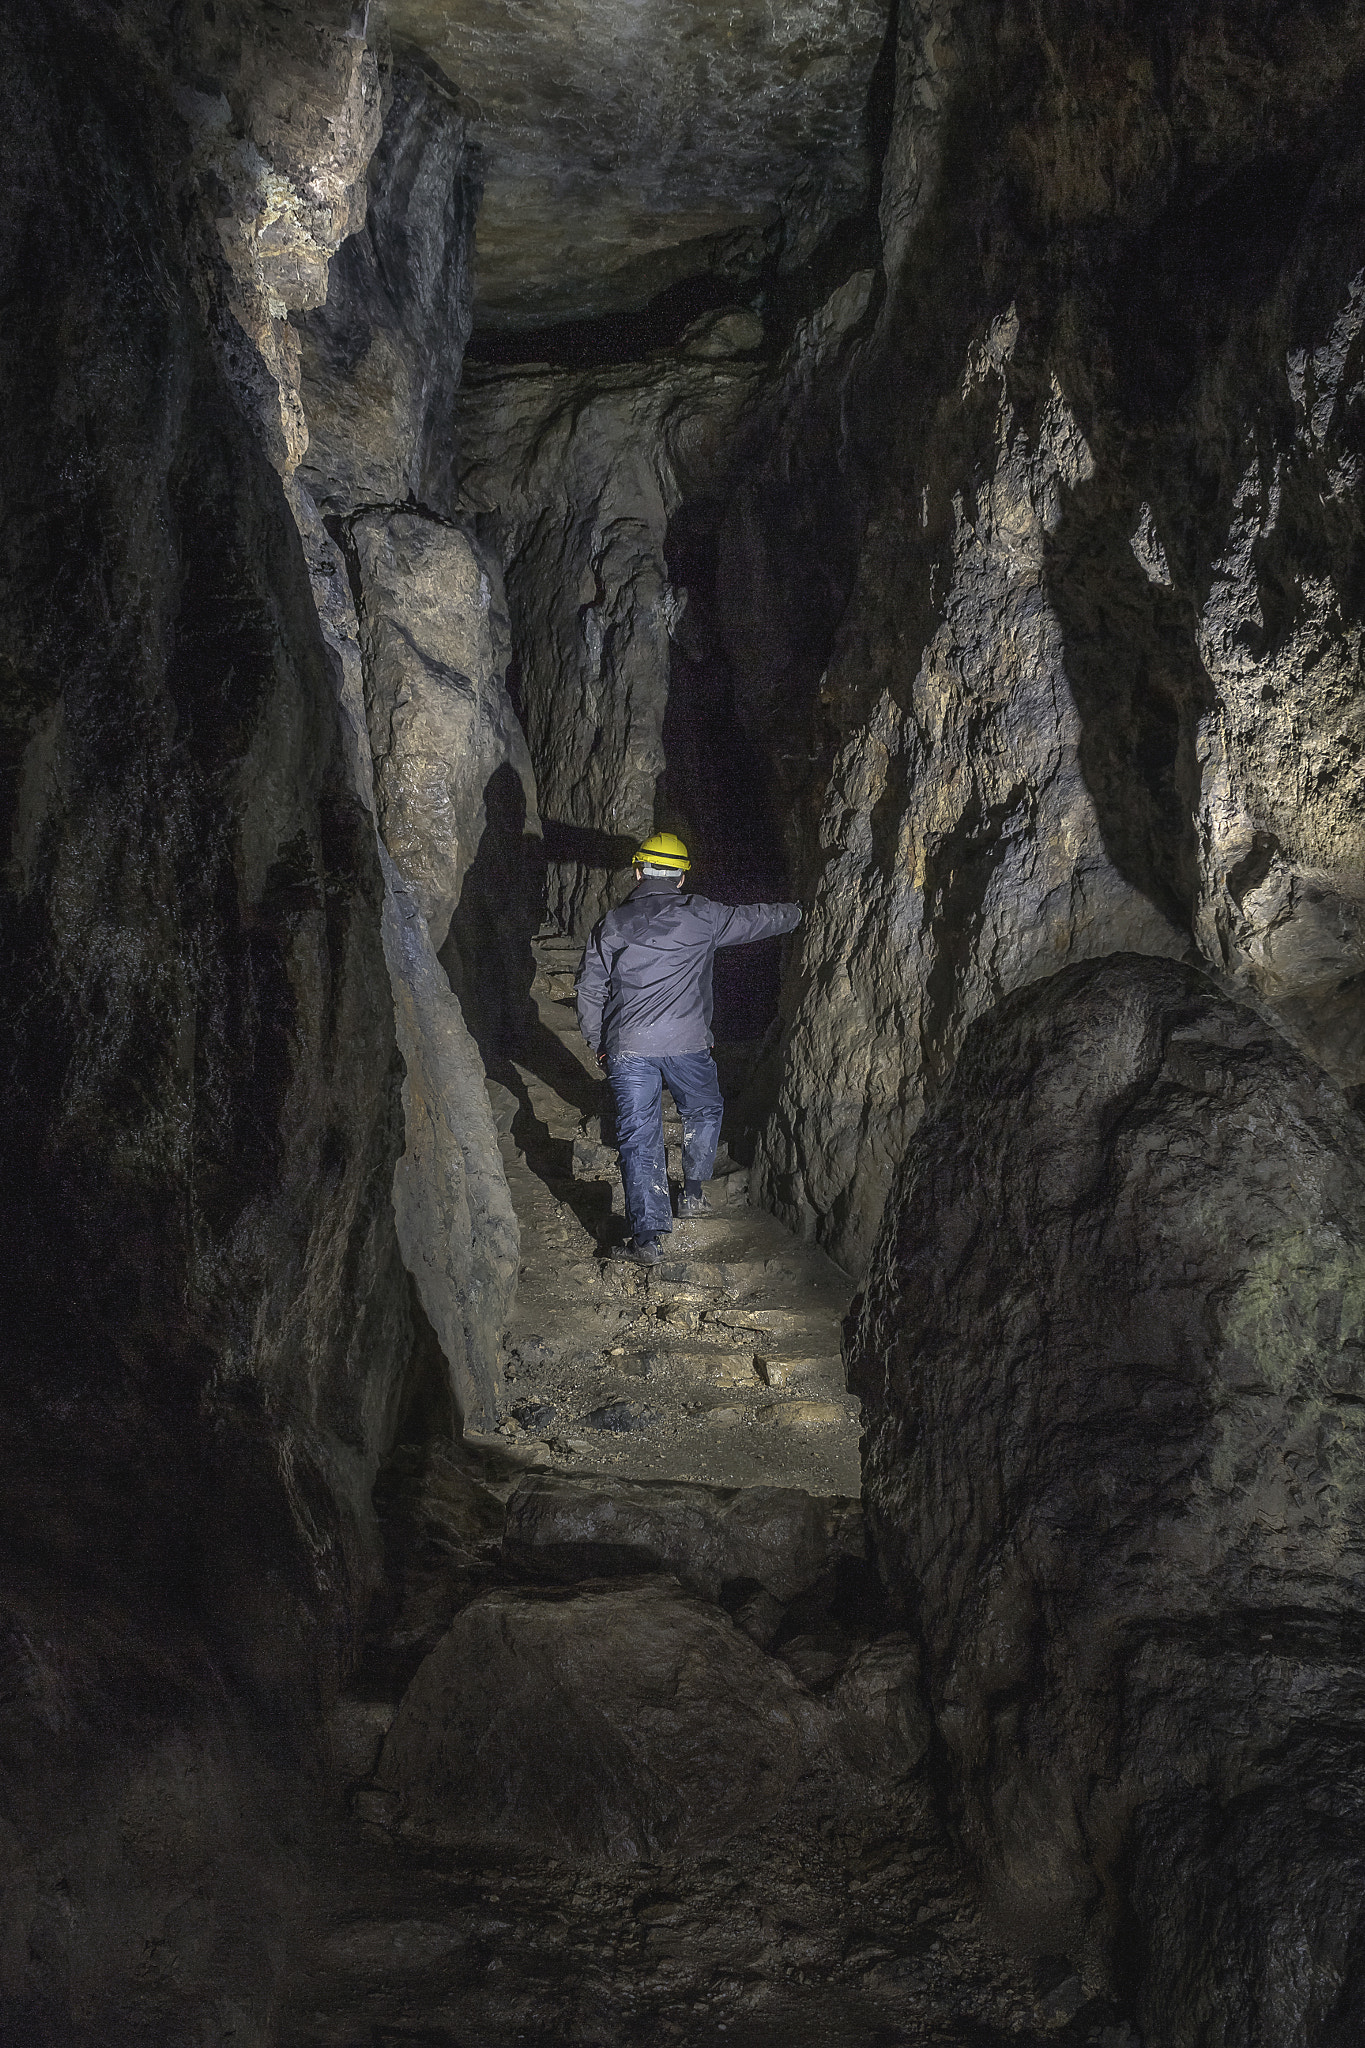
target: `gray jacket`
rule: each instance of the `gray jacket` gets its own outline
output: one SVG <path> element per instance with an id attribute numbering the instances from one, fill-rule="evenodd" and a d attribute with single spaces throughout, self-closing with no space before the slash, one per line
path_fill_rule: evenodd
<path id="1" fill-rule="evenodd" d="M 752 942 L 793 929 L 802 917 L 796 903 L 729 906 L 679 891 L 673 879 L 644 877 L 623 905 L 607 913 L 592 931 L 575 988 L 580 1028 L 593 1051 L 661 1056 L 705 1050 L 711 1043 L 712 967 L 715 948 Z"/>

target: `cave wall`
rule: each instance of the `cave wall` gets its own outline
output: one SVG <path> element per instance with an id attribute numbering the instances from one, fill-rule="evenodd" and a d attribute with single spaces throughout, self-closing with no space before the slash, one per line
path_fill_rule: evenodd
<path id="1" fill-rule="evenodd" d="M 470 375 L 459 398 L 456 423 L 460 501 L 503 564 L 516 659 L 516 690 L 539 792 L 547 861 L 547 911 L 563 928 L 583 936 L 618 897 L 632 851 L 654 826 L 658 783 L 664 771 L 663 727 L 669 688 L 670 639 L 686 600 L 670 579 L 666 548 L 670 518 L 689 496 L 712 493 L 726 474 L 729 445 L 757 376 L 746 356 L 758 324 L 749 316 L 703 319 L 679 347 L 640 363 L 583 372 L 538 367 Z"/>
<path id="2" fill-rule="evenodd" d="M 895 1182 L 846 1355 L 865 1412 L 865 1498 L 884 1571 L 921 1629 L 946 1799 L 999 1915 L 1035 1951 L 1066 1954 L 1091 1987 L 1114 1985 L 1133 1998 L 1145 2041 L 1248 2048 L 1354 2040 L 1362 2025 L 1360 1808 L 1365 1762 L 1357 1529 L 1365 1474 L 1358 1417 L 1365 1357 L 1365 1129 L 1332 1078 L 1201 972 L 1171 962 L 1124 954 L 1077 965 L 1018 990 L 971 1026 L 952 1079 L 912 1140 Z"/>
<path id="3" fill-rule="evenodd" d="M 474 1433 L 494 1426 L 502 1394 L 499 1348 L 516 1285 L 519 1239 L 471 1023 L 486 1013 L 485 977 L 508 982 L 541 917 L 540 832 L 535 776 L 506 683 L 511 647 L 500 564 L 456 516 L 451 418 L 471 322 L 473 226 L 480 192 L 480 159 L 455 94 L 421 52 L 399 46 L 385 70 L 384 131 L 369 166 L 364 224 L 336 252 L 326 301 L 300 318 L 301 388 L 310 439 L 290 487 L 299 527 L 312 536 L 318 602 L 351 705 L 360 783 L 381 841 L 385 888 L 384 930 L 401 1055 L 406 1142 L 393 1183 L 400 1244 L 422 1309 L 449 1368 L 455 1415 Z M 490 789 L 496 811 L 506 777 L 520 796 L 516 826 L 488 837 L 483 867 L 497 866 L 508 927 L 496 957 L 467 974 L 447 945 L 466 874 L 485 840 Z"/>
<path id="4" fill-rule="evenodd" d="M 1360 561 L 1360 150 L 1351 108 L 1363 48 L 1360 10 L 1346 4 L 1200 14 L 921 4 L 900 9 L 895 110 L 880 194 L 881 274 L 847 283 L 797 335 L 752 418 L 752 455 L 721 540 L 728 648 L 746 718 L 787 804 L 792 864 L 815 897 L 787 991 L 782 1092 L 759 1149 L 757 1187 L 780 1215 L 819 1235 L 854 1270 L 865 1265 L 895 1160 L 952 1063 L 969 1019 L 1020 982 L 1115 948 L 1201 957 L 1348 1086 L 1362 1081 Z"/>
<path id="5" fill-rule="evenodd" d="M 367 221 L 366 167 L 380 133 L 386 57 L 351 6 L 112 8 L 72 0 L 0 27 L 9 116 L 5 127 L 3 577 L 8 628 L 0 668 L 4 779 L 4 1410 L 9 1431 L 0 1648 L 0 2033 L 28 2042 L 266 2038 L 308 1833 L 315 1719 L 350 1665 L 379 1564 L 370 1487 L 410 1395 L 410 1362 L 434 1324 L 453 1376 L 451 1422 L 496 1397 L 497 1350 L 517 1249 L 481 1073 L 413 881 L 378 838 L 367 668 L 383 669 L 383 576 L 358 611 L 351 534 L 298 473 L 309 440 L 297 319 L 324 299 L 334 252 Z M 449 568 L 485 669 L 461 685 L 474 725 L 509 717 L 495 642 L 503 612 L 497 576 L 446 521 L 419 517 L 426 544 Z M 432 492 L 441 393 L 425 386 L 357 450 L 352 469 L 374 479 L 374 448 Z M 427 238 L 444 251 L 433 313 L 403 299 L 410 322 L 467 332 L 467 189 Z M 402 125 L 382 168 L 451 163 L 399 91 Z M 407 683 L 449 692 L 440 618 Z M 479 844 L 483 791 L 475 777 L 455 792 L 469 860 Z M 479 760 L 491 774 L 524 744 L 510 727 Z"/>
<path id="6" fill-rule="evenodd" d="M 451 85 L 423 54 L 399 44 L 384 67 L 382 128 L 368 166 L 363 215 L 331 260 L 325 298 L 298 318 L 301 387 L 309 434 L 298 475 L 324 513 L 346 517 L 364 505 L 412 502 L 446 513 L 451 509 L 451 413 L 471 328 L 474 227 L 481 191 L 481 159 Z"/>

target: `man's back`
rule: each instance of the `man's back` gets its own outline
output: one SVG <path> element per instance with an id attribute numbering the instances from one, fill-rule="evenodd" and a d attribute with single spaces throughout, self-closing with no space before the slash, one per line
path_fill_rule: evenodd
<path id="1" fill-rule="evenodd" d="M 675 878 L 644 877 L 625 904 L 605 914 L 589 940 L 577 987 L 579 1024 L 594 1051 L 663 1055 L 706 1050 L 711 1042 L 712 960 L 717 947 L 747 943 L 795 928 L 801 916 L 798 904 L 728 906 L 697 895 L 679 893 Z"/>

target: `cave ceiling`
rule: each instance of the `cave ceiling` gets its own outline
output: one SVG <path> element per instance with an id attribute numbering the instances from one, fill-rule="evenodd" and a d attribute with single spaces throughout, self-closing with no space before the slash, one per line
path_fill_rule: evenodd
<path id="1" fill-rule="evenodd" d="M 870 163 L 865 134 L 869 89 L 887 27 L 888 0 L 605 0 L 389 0 L 394 45 L 418 49 L 454 82 L 484 154 L 486 185 L 477 234 L 476 321 L 484 329 L 512 331 L 637 309 L 678 279 L 710 273 L 739 282 L 752 280 L 766 260 L 799 265 L 838 221 L 858 211 L 867 197 Z"/>

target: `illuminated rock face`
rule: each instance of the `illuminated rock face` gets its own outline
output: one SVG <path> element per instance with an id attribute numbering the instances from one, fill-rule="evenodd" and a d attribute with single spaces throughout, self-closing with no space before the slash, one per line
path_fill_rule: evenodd
<path id="1" fill-rule="evenodd" d="M 873 172 L 865 131 L 865 106 L 889 14 L 883 0 L 797 0 L 777 8 L 759 0 L 721 6 L 714 0 L 552 0 L 529 11 L 505 0 L 391 0 L 391 30 L 445 69 L 469 110 L 472 134 L 485 154 L 486 184 L 478 231 L 478 318 L 489 327 L 532 327 L 639 306 L 676 280 L 710 270 L 738 282 L 754 279 L 766 259 L 791 268 L 806 261 L 831 228 L 864 206 Z"/>
<path id="2" fill-rule="evenodd" d="M 1354 1529 L 1365 1492 L 1358 1414 L 1365 1381 L 1365 1154 L 1360 1120 L 1323 1072 L 1191 969 L 1128 955 L 1070 968 L 1011 997 L 970 1030 L 953 1079 L 898 1168 L 849 1348 L 851 1383 L 864 1399 L 866 1498 L 885 1571 L 913 1604 L 926 1642 L 930 1691 L 967 1841 L 1008 1917 L 1103 1976 L 1122 1915 L 1137 1946 L 1149 2038 L 1246 2044 L 1324 2038 L 1328 2020 L 1359 2019 L 1362 1983 L 1343 1929 L 1359 1911 L 1360 1852 L 1349 1825 L 1365 1787 L 1365 1732 L 1356 1619 L 1363 1589 Z"/>
<path id="3" fill-rule="evenodd" d="M 1364 172 L 1353 131 L 1320 112 L 1365 51 L 1359 9 L 1292 10 L 1267 38 L 1249 17 L 1177 24 L 1167 84 L 1135 31 L 1004 12 L 991 29 L 970 8 L 924 5 L 901 13 L 896 110 L 880 193 L 884 279 L 850 306 L 851 279 L 798 334 L 752 419 L 753 468 L 735 490 L 720 539 L 722 619 L 739 702 L 782 795 L 793 865 L 814 897 L 790 983 L 777 1104 L 760 1142 L 758 1184 L 767 1200 L 857 1270 L 865 1264 L 896 1158 L 951 1066 L 970 1018 L 1028 979 L 1119 948 L 1200 958 L 1347 1087 L 1365 1082 L 1361 885 L 1365 709 L 1360 688 L 1361 245 L 1355 223 Z M 1094 108 L 1083 138 L 1066 109 Z"/>

